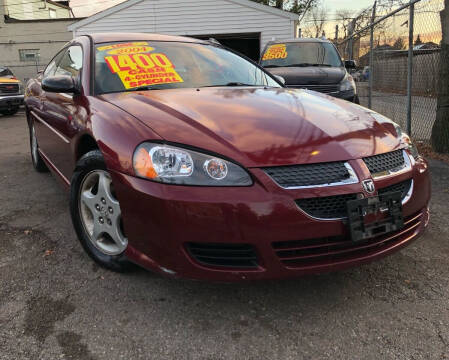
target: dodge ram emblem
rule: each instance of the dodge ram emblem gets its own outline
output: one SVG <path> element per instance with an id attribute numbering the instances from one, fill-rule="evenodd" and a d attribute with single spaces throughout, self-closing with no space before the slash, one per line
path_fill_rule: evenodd
<path id="1" fill-rule="evenodd" d="M 376 191 L 375 186 L 373 180 L 369 179 L 370 180 L 364 180 L 362 183 L 364 189 L 367 193 L 372 194 Z"/>

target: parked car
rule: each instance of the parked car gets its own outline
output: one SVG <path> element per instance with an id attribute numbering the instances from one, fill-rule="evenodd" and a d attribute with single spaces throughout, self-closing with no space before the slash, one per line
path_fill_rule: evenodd
<path id="1" fill-rule="evenodd" d="M 21 82 L 14 75 L 9 68 L 0 65 L 0 113 L 4 115 L 11 115 L 16 114 L 23 102 L 24 97 L 23 92 L 23 88 Z"/>
<path id="2" fill-rule="evenodd" d="M 365 66 L 363 70 L 362 71 L 362 78 L 363 80 L 361 81 L 369 81 L 370 73 L 370 68 L 369 66 Z"/>
<path id="3" fill-rule="evenodd" d="M 347 61 L 343 63 L 336 47 L 329 41 L 325 39 L 307 38 L 298 38 L 293 40 L 283 41 L 272 41 L 267 44 L 262 53 L 260 65 L 273 74 L 282 77 L 285 81 L 285 85 L 289 88 L 306 89 L 315 91 L 347 100 L 359 104 L 359 99 L 357 95 L 357 89 L 354 80 L 347 69 L 355 69 L 356 65 L 354 61 Z"/>
<path id="4" fill-rule="evenodd" d="M 359 82 L 363 80 L 363 72 L 362 70 L 358 70 L 358 71 L 353 74 L 352 74 L 354 81 Z"/>
<path id="5" fill-rule="evenodd" d="M 351 103 L 312 92 L 286 88 L 258 65 L 213 42 L 161 35 L 109 33 L 86 35 L 73 39 L 50 62 L 42 75 L 28 82 L 25 102 L 30 138 L 32 164 L 37 171 L 51 170 L 70 191 L 70 208 L 74 228 L 85 251 L 102 266 L 119 271 L 125 270 L 131 262 L 168 276 L 224 281 L 284 278 L 345 268 L 383 257 L 403 247 L 419 236 L 428 224 L 430 187 L 427 164 L 398 125 L 376 113 Z"/>

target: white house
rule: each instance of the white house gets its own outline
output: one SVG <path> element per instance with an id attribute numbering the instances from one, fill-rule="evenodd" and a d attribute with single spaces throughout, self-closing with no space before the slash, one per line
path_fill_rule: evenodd
<path id="1" fill-rule="evenodd" d="M 76 35 L 99 32 L 134 32 L 157 33 L 173 35 L 184 35 L 199 38 L 214 38 L 224 45 L 239 51 L 256 60 L 266 43 L 274 38 L 278 40 L 282 40 L 294 38 L 299 17 L 294 14 L 248 0 L 129 0 L 70 25 L 68 29 Z"/>

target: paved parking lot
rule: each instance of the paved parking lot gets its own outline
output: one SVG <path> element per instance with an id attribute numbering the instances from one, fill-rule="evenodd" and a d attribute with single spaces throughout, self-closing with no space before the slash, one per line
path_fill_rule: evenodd
<path id="1" fill-rule="evenodd" d="M 23 113 L 12 117 L 0 117 L 0 359 L 88 359 L 211 359 L 449 359 L 449 166 L 439 162 L 432 162 L 433 184 L 432 218 L 430 228 L 422 238 L 401 252 L 379 262 L 352 270 L 289 281 L 240 284 L 216 284 L 166 279 L 140 269 L 127 274 L 116 274 L 99 268 L 83 252 L 72 229 L 68 206 L 68 196 L 51 175 L 34 173 L 29 159 L 27 129 Z"/>

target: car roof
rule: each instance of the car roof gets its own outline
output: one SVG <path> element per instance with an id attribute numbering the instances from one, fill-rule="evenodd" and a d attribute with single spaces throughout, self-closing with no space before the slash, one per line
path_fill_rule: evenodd
<path id="1" fill-rule="evenodd" d="M 188 37 L 176 36 L 164 35 L 160 34 L 138 33 L 122 33 L 118 32 L 116 33 L 113 32 L 109 33 L 97 33 L 87 34 L 83 36 L 89 36 L 95 44 L 108 42 L 135 41 L 166 41 L 179 42 L 200 43 L 205 44 L 210 42 L 207 41 Z"/>
<path id="2" fill-rule="evenodd" d="M 275 43 L 273 44 L 280 43 L 331 43 L 328 39 L 316 38 L 294 38 L 296 39 L 281 40 L 277 40 L 269 41 L 269 43 Z"/>

